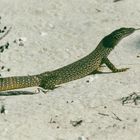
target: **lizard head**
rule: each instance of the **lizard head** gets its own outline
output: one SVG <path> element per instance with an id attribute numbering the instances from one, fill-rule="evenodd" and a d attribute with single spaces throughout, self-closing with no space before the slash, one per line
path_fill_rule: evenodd
<path id="1" fill-rule="evenodd" d="M 116 44 L 117 45 L 121 40 L 122 38 L 123 40 L 123 38 L 128 36 L 134 32 L 135 30 L 139 30 L 140 29 L 131 28 L 127 28 L 123 27 L 123 28 L 118 29 L 114 31 L 110 34 L 104 37 L 103 40 L 103 46 L 106 48 L 114 48 Z"/>
<path id="2" fill-rule="evenodd" d="M 119 29 L 112 32 L 111 34 L 113 37 L 114 38 L 119 40 L 123 39 L 123 38 L 128 36 L 133 33 L 136 29 L 134 28 L 127 28 L 123 27 Z"/>

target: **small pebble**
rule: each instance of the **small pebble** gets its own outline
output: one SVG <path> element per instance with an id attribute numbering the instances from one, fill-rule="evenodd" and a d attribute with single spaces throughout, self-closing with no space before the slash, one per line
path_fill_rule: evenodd
<path id="1" fill-rule="evenodd" d="M 67 52 L 69 52 L 69 49 L 66 49 Z"/>
<path id="2" fill-rule="evenodd" d="M 101 10 L 96 8 L 97 13 L 98 12 L 101 12 Z"/>
<path id="3" fill-rule="evenodd" d="M 104 106 L 105 110 L 107 107 L 108 106 Z"/>
<path id="4" fill-rule="evenodd" d="M 139 120 L 136 118 L 132 121 L 137 122 Z"/>
<path id="5" fill-rule="evenodd" d="M 113 127 L 117 127 L 117 125 L 115 124 L 113 124 Z"/>
<path id="6" fill-rule="evenodd" d="M 4 26 L 4 30 L 8 29 L 6 28 L 8 27 Z"/>
<path id="7" fill-rule="evenodd" d="M 20 41 L 26 42 L 27 40 L 27 38 L 25 37 L 20 37 L 19 40 Z"/>
<path id="8" fill-rule="evenodd" d="M 13 42 L 13 43 L 17 43 L 17 42 L 16 38 Z"/>
<path id="9" fill-rule="evenodd" d="M 8 49 L 9 45 L 8 41 L 5 46 L 6 49 Z"/>
<path id="10" fill-rule="evenodd" d="M 2 53 L 4 50 L 5 49 L 1 49 L 0 52 Z"/>
<path id="11" fill-rule="evenodd" d="M 24 46 L 24 43 L 22 43 L 27 41 L 27 38 L 25 37 L 21 37 L 18 39 L 14 39 L 16 40 L 12 41 L 20 46 Z"/>
<path id="12" fill-rule="evenodd" d="M 1 69 L 4 69 L 4 66 L 2 66 Z"/>
<path id="13" fill-rule="evenodd" d="M 41 32 L 41 36 L 46 36 L 48 34 L 45 32 Z"/>
<path id="14" fill-rule="evenodd" d="M 122 129 L 126 129 L 126 126 L 123 126 Z"/>
<path id="15" fill-rule="evenodd" d="M 20 41 L 19 46 L 24 46 L 24 44 L 25 43 L 21 42 Z"/>
<path id="16" fill-rule="evenodd" d="M 80 136 L 79 138 L 78 136 L 78 140 L 87 140 L 84 136 Z"/>
<path id="17" fill-rule="evenodd" d="M 10 68 L 8 68 L 7 70 L 9 73 L 10 69 Z"/>
<path id="18" fill-rule="evenodd" d="M 6 110 L 4 105 L 2 105 L 0 110 L 1 114 L 5 114 L 5 110 Z"/>
<path id="19" fill-rule="evenodd" d="M 56 27 L 54 25 L 50 23 L 49 26 L 52 30 L 53 29 Z"/>
<path id="20" fill-rule="evenodd" d="M 101 129 L 100 125 L 98 128 L 99 129 Z"/>
<path id="21" fill-rule="evenodd" d="M 95 78 L 93 77 L 89 77 L 89 78 L 86 82 L 88 83 L 93 81 Z"/>
<path id="22" fill-rule="evenodd" d="M 83 120 L 78 120 L 80 121 L 70 121 L 70 124 L 72 124 L 72 126 L 76 127 L 82 124 Z"/>

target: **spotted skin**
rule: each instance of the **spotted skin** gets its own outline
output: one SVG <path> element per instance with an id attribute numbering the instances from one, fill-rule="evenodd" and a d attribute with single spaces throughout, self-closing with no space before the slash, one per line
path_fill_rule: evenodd
<path id="1" fill-rule="evenodd" d="M 39 80 L 36 76 L 16 76 L 14 77 L 0 78 L 0 91 L 10 90 L 19 88 L 23 88 L 35 86 L 38 86 L 40 81 Z"/>
<path id="2" fill-rule="evenodd" d="M 119 29 L 114 31 L 110 34 L 104 37 L 100 42 L 94 51 L 93 51 L 88 55 L 81 59 L 73 63 L 63 67 L 49 72 L 45 72 L 37 75 L 31 76 L 24 76 L 16 77 L 18 76 L 13 77 L 1 78 L 0 81 L 0 91 L 9 90 L 20 88 L 22 88 L 36 86 L 42 87 L 44 89 L 48 89 L 52 90 L 62 83 L 64 83 L 78 79 L 79 79 L 93 73 L 99 69 L 102 64 L 106 64 L 109 69 L 113 72 L 122 72 L 127 70 L 128 68 L 117 69 L 110 61 L 107 57 L 114 48 L 120 41 L 120 40 L 129 35 L 133 33 L 136 29 L 132 28 L 121 28 Z"/>
<path id="3" fill-rule="evenodd" d="M 109 69 L 113 72 L 122 72 L 127 70 L 128 68 L 117 69 L 109 60 L 107 57 L 117 44 L 125 37 L 133 33 L 136 29 L 132 28 L 121 28 L 119 29 L 114 31 L 110 34 L 104 37 L 100 42 L 94 51 L 93 50 L 90 54 L 83 58 L 71 64 L 58 69 L 51 72 L 46 77 L 44 72 L 44 77 L 42 78 L 40 86 L 44 88 L 45 89 L 53 89 L 58 85 L 74 80 L 79 79 L 93 73 L 99 69 L 102 64 L 106 64 Z"/>

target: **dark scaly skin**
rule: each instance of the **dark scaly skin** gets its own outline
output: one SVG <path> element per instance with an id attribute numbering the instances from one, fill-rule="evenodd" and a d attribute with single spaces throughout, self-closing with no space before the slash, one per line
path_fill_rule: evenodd
<path id="1" fill-rule="evenodd" d="M 138 29 L 130 28 L 121 28 L 117 30 L 116 30 L 102 39 L 94 51 L 93 50 L 90 54 L 83 58 L 73 63 L 53 71 L 41 73 L 42 74 L 31 76 L 24 76 L 16 77 L 18 76 L 13 77 L 1 78 L 0 81 L 0 91 L 15 89 L 19 88 L 23 88 L 28 87 L 37 86 L 41 87 L 45 89 L 53 89 L 57 87 L 55 86 L 74 80 L 79 79 L 93 73 L 98 70 L 101 65 L 105 63 L 109 69 L 113 72 L 122 72 L 127 70 L 128 68 L 117 69 L 109 60 L 107 57 L 114 48 L 120 41 L 120 40 L 129 35 L 133 33 L 133 32 Z"/>

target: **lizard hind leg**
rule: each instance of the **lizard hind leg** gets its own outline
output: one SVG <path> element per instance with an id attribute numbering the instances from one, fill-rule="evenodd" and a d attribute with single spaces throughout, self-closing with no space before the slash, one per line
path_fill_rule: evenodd
<path id="1" fill-rule="evenodd" d="M 43 93 L 50 91 L 50 90 L 54 90 L 54 89 L 59 87 L 60 86 L 56 86 L 54 81 L 50 79 L 46 76 L 45 77 L 41 77 L 43 78 L 41 79 L 39 87 L 40 87 L 41 91 L 45 92 Z"/>
<path id="2" fill-rule="evenodd" d="M 40 86 L 43 90 L 41 91 L 46 91 L 44 92 L 51 90 L 55 90 L 53 89 L 60 87 L 58 86 L 57 86 L 55 82 L 56 82 L 55 78 L 57 77 L 55 75 L 51 75 L 53 74 L 49 71 L 42 73 L 39 75 L 40 81 L 40 83 L 39 88 Z"/>

